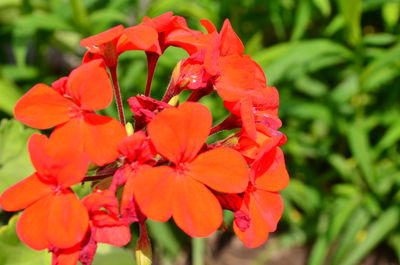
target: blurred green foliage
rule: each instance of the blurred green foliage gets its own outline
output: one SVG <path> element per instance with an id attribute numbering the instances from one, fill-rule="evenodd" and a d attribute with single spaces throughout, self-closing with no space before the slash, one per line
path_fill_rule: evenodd
<path id="1" fill-rule="evenodd" d="M 263 264 L 272 257 L 270 252 L 305 245 L 310 251 L 306 264 L 356 265 L 375 250 L 380 248 L 392 261 L 400 260 L 400 67 L 400 0 L 191 0 L 109 0 L 0 0 L 0 118 L 10 118 L 16 99 L 38 82 L 49 83 L 64 75 L 79 64 L 84 50 L 79 45 L 80 39 L 107 29 L 117 24 L 134 25 L 145 16 L 153 17 L 167 11 L 184 16 L 192 28 L 199 28 L 198 19 L 205 18 L 220 26 L 225 18 L 229 18 L 234 28 L 245 44 L 246 50 L 265 70 L 269 84 L 278 88 L 281 99 L 280 115 L 284 124 L 282 131 L 288 135 L 288 142 L 284 147 L 288 168 L 293 181 L 283 193 L 286 209 L 275 240 L 267 243 L 264 251 L 254 259 L 254 264 Z M 26 139 L 33 131 L 13 121 L 3 121 L 0 126 L 0 188 L 17 181 L 31 170 L 25 149 Z M 187 251 L 188 239 L 172 225 L 150 222 L 150 232 L 160 264 L 173 264 L 175 259 Z M 121 56 L 119 72 L 121 85 L 125 98 L 143 92 L 146 76 L 146 60 L 142 52 L 127 52 Z M 19 254 L 35 264 L 40 255 L 34 256 L 19 244 L 5 225 L 9 215 L 3 212 L 0 216 L 4 226 L 0 229 L 0 245 L 8 250 L 0 252 L 0 259 L 16 265 L 9 256 Z M 159 62 L 154 83 L 153 96 L 160 98 L 175 64 L 186 55 L 180 49 L 170 48 Z M 114 265 L 120 257 L 128 257 L 130 249 L 102 248 L 102 254 Z M 218 121 L 225 113 L 215 101 L 207 101 Z M 104 113 L 116 117 L 115 106 L 111 106 Z M 4 236 L 12 237 L 4 247 Z"/>

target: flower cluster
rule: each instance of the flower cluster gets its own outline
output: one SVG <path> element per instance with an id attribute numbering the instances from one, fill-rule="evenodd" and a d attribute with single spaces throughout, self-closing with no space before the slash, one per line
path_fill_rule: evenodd
<path id="1" fill-rule="evenodd" d="M 247 247 L 257 247 L 266 241 L 269 233 L 275 230 L 283 210 L 282 199 L 278 192 L 286 187 L 289 180 L 280 146 L 287 140 L 278 130 L 281 125 L 278 115 L 279 96 L 276 88 L 266 86 L 266 78 L 260 66 L 244 53 L 244 47 L 227 19 L 219 32 L 210 21 L 200 20 L 205 32 L 189 29 L 184 18 L 169 12 L 155 18 L 145 18 L 141 24 L 126 28 L 119 26 L 82 40 L 81 45 L 87 48 L 82 64 L 66 76 L 49 85 L 39 84 L 30 89 L 18 102 L 15 108 L 15 118 L 33 128 L 44 129 L 54 128 L 49 137 L 39 134 L 32 135 L 28 143 L 31 160 L 36 172 L 8 189 L 0 196 L 0 206 L 7 211 L 24 210 L 17 221 L 17 234 L 26 245 L 38 250 L 47 249 L 53 253 L 53 265 L 81 264 L 90 265 L 99 242 L 124 247 L 131 239 L 129 224 L 139 222 L 141 234 L 138 245 L 146 246 L 147 236 L 145 222 L 147 218 L 164 223 L 172 217 L 178 227 L 192 237 L 206 237 L 223 225 L 222 210 L 228 210 L 234 213 L 233 231 Z M 129 50 L 143 50 L 148 60 L 148 77 L 144 95 L 137 95 L 128 99 L 135 125 L 133 130 L 125 130 L 125 117 L 117 77 L 118 55 Z M 189 56 L 179 62 L 173 71 L 171 80 L 162 99 L 157 100 L 150 97 L 151 82 L 158 59 L 169 46 L 184 48 Z M 230 114 L 225 120 L 213 127 L 211 110 L 197 101 L 214 92 L 221 98 Z M 92 193 L 80 200 L 71 188 L 73 185 L 88 181 L 94 182 Z M 115 95 L 120 120 L 95 113 L 109 105 Z M 224 130 L 233 130 L 230 136 L 217 142 L 207 143 L 208 136 Z M 184 90 L 191 90 L 187 101 L 180 104 L 173 100 Z M 89 166 L 96 169 L 96 175 L 87 174 Z"/>

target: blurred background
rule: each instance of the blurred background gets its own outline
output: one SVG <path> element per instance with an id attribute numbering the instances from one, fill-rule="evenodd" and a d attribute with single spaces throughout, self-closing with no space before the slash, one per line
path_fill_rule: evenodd
<path id="1" fill-rule="evenodd" d="M 247 250 L 230 230 L 224 233 L 218 232 L 209 238 L 191 241 L 171 223 L 150 223 L 150 234 L 153 243 L 154 264 L 178 264 L 311 265 L 400 264 L 400 51 L 399 0 L 125 0 L 0 0 L 0 157 L 0 192 L 33 172 L 26 149 L 26 141 L 34 131 L 11 119 L 13 107 L 20 96 L 37 83 L 49 84 L 79 65 L 84 51 L 79 45 L 79 40 L 119 24 L 129 26 L 139 23 L 144 16 L 154 17 L 168 11 L 185 17 L 192 28 L 200 29 L 198 19 L 210 19 L 219 29 L 225 18 L 229 18 L 234 29 L 245 44 L 246 50 L 265 70 L 269 86 L 277 86 L 281 99 L 280 116 L 283 121 L 282 131 L 288 136 L 288 143 L 283 147 L 291 180 L 289 187 L 282 192 L 285 202 L 285 212 L 277 230 L 261 248 Z M 0 265 L 49 264 L 49 254 L 31 250 L 18 241 L 15 232 L 15 215 L 0 211 Z M 119 76 L 124 98 L 143 93 L 146 76 L 146 60 L 143 52 L 130 51 L 120 57 Z M 157 67 L 152 95 L 159 99 L 168 83 L 174 65 L 187 54 L 177 48 L 169 48 Z M 133 264 L 134 239 L 132 244 L 124 248 L 100 246 L 94 265 L 120 265 Z M 205 102 L 212 109 L 216 122 L 226 113 L 220 103 L 211 99 Z M 115 107 L 111 106 L 103 113 L 117 117 Z"/>

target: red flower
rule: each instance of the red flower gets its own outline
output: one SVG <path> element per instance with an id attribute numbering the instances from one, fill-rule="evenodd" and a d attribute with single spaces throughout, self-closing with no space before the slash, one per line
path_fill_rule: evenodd
<path id="1" fill-rule="evenodd" d="M 266 87 L 266 79 L 262 68 L 248 56 L 244 55 L 229 55 L 231 56 L 221 57 L 219 61 L 220 69 L 220 75 L 215 83 L 215 87 L 218 93 L 225 102 L 225 106 L 234 114 L 241 118 L 243 127 L 251 137 L 255 138 L 256 124 L 256 116 L 258 121 L 263 122 L 263 117 L 269 114 L 271 119 L 277 118 L 277 111 L 279 103 L 279 96 L 275 87 Z"/>
<path id="2" fill-rule="evenodd" d="M 157 113 L 166 108 L 171 108 L 172 106 L 166 103 L 156 100 L 152 98 L 141 95 L 136 96 L 132 97 L 127 100 L 131 110 L 134 115 L 133 117 L 135 120 L 135 130 L 141 130 L 155 117 Z"/>
<path id="3" fill-rule="evenodd" d="M 118 55 L 125 51 L 132 50 L 142 50 L 155 52 L 161 54 L 160 48 L 158 44 L 158 36 L 156 31 L 152 27 L 144 25 L 138 25 L 124 29 L 123 25 L 119 25 L 108 30 L 81 40 L 80 45 L 89 48 L 84 57 L 84 62 L 88 62 L 94 59 L 103 58 L 106 64 L 110 68 L 116 67 L 117 63 Z"/>
<path id="4" fill-rule="evenodd" d="M 116 120 L 112 118 L 95 114 L 93 111 L 104 109 L 112 102 L 112 90 L 108 75 L 103 66 L 101 60 L 96 60 L 83 65 L 72 71 L 65 83 L 65 87 L 60 86 L 61 83 L 57 83 L 56 90 L 44 84 L 39 84 L 35 86 L 24 95 L 17 103 L 14 110 L 16 119 L 32 127 L 40 129 L 47 129 L 56 126 L 51 136 L 57 142 L 63 145 L 68 144 L 75 146 L 76 150 L 83 151 L 87 154 L 92 162 L 99 165 L 103 165 L 112 161 L 118 156 L 117 145 L 126 135 L 124 127 Z"/>
<path id="5" fill-rule="evenodd" d="M 169 37 L 176 32 L 184 32 L 184 34 L 199 34 L 200 32 L 192 30 L 188 27 L 186 22 L 184 18 L 180 16 L 174 16 L 172 12 L 167 12 L 154 18 L 145 17 L 140 25 L 149 26 L 156 30 L 158 34 L 158 40 L 161 51 L 160 55 L 170 46 L 177 46 L 181 47 L 180 43 L 177 43 Z"/>
<path id="6" fill-rule="evenodd" d="M 123 192 L 120 206 L 122 217 L 127 223 L 138 222 L 143 223 L 146 219 L 138 207 L 133 195 L 135 189 L 137 188 L 134 184 L 134 180 L 139 171 L 152 165 L 154 162 L 155 151 L 150 145 L 150 141 L 143 131 L 139 131 L 126 138 L 120 143 L 119 148 L 120 153 L 125 157 L 125 163 L 116 173 L 113 180 L 113 186 L 125 184 Z"/>
<path id="7" fill-rule="evenodd" d="M 158 221 L 166 221 L 172 216 L 179 227 L 189 235 L 198 237 L 207 236 L 220 226 L 222 219 L 221 207 L 216 198 L 207 187 L 220 192 L 231 193 L 243 192 L 248 182 L 248 168 L 242 156 L 237 152 L 228 148 L 218 148 L 198 154 L 209 134 L 211 127 L 211 115 L 208 109 L 199 103 L 182 103 L 178 108 L 165 109 L 156 116 L 148 125 L 148 132 L 156 150 L 174 164 L 170 166 L 162 166 L 140 170 L 132 183 L 136 188 L 133 193 L 140 208 L 148 218 Z"/>
<path id="8" fill-rule="evenodd" d="M 244 47 L 240 39 L 233 30 L 231 26 L 230 21 L 226 19 L 219 34 L 214 25 L 209 21 L 204 19 L 199 21 L 207 31 L 207 34 L 197 31 L 189 31 L 182 29 L 178 29 L 171 33 L 168 39 L 169 42 L 178 44 L 178 46 L 183 48 L 191 55 L 204 50 L 204 67 L 210 75 L 217 75 L 219 71 L 218 62 L 219 58 L 230 55 L 241 55 L 244 51 Z"/>
<path id="9" fill-rule="evenodd" d="M 283 133 L 274 130 L 267 126 L 261 124 L 257 124 L 256 133 L 256 137 L 254 138 L 251 137 L 243 130 L 239 133 L 238 138 L 238 143 L 236 149 L 245 157 L 249 164 L 263 156 L 264 153 L 269 151 L 277 146 L 283 145 L 286 141 L 286 137 Z"/>
<path id="10" fill-rule="evenodd" d="M 7 211 L 17 211 L 22 209 L 26 209 L 21 215 L 17 223 L 17 233 L 20 239 L 26 244 L 32 248 L 39 250 L 47 248 L 68 248 L 73 246 L 82 240 L 87 230 L 89 218 L 86 210 L 80 201 L 69 187 L 81 181 L 84 177 L 87 169 L 88 161 L 86 157 L 69 146 L 56 144 L 43 135 L 35 134 L 31 136 L 29 143 L 29 150 L 32 162 L 37 171 L 26 179 L 8 188 L 0 197 L 0 206 Z"/>
<path id="11" fill-rule="evenodd" d="M 246 246 L 251 248 L 258 247 L 267 240 L 269 232 L 275 231 L 278 222 L 283 212 L 283 204 L 282 199 L 278 192 L 286 187 L 289 182 L 289 177 L 285 167 L 283 152 L 277 147 L 266 153 L 258 160 L 251 165 L 251 180 L 247 189 L 243 197 L 242 204 L 240 208 L 240 214 L 236 216 L 233 228 L 236 234 L 239 238 Z"/>
<path id="12" fill-rule="evenodd" d="M 131 238 L 129 226 L 119 218 L 118 201 L 112 192 L 108 190 L 95 192 L 87 196 L 83 199 L 83 203 L 89 212 L 92 237 L 98 243 L 104 243 L 119 247 L 127 244 Z"/>

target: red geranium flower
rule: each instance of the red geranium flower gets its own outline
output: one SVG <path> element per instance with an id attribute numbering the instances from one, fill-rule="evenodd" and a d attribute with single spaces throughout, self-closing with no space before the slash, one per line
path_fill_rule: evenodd
<path id="1" fill-rule="evenodd" d="M 267 240 L 269 232 L 275 231 L 278 222 L 281 217 L 283 210 L 283 204 L 282 199 L 278 192 L 286 187 L 289 182 L 289 177 L 285 165 L 283 153 L 278 146 L 270 151 L 265 153 L 262 157 L 253 163 L 251 167 L 251 176 L 249 185 L 243 196 L 242 204 L 240 208 L 240 215 L 237 216 L 233 226 L 235 233 L 246 246 L 251 248 L 258 247 Z M 243 227 L 243 218 L 248 221 Z"/>
<path id="2" fill-rule="evenodd" d="M 16 119 L 32 127 L 40 129 L 46 129 L 57 126 L 50 137 L 61 144 L 69 144 L 75 146 L 76 150 L 83 151 L 87 154 L 92 162 L 99 165 L 103 165 L 113 161 L 118 156 L 117 145 L 126 135 L 124 127 L 116 120 L 110 117 L 95 114 L 93 111 L 104 109 L 112 102 L 112 89 L 108 75 L 104 68 L 101 60 L 96 60 L 83 65 L 72 71 L 67 80 L 63 79 L 61 83 L 57 83 L 56 90 L 44 84 L 39 84 L 30 89 L 17 103 L 14 110 Z M 63 82 L 66 87 L 61 87 Z"/>
<path id="3" fill-rule="evenodd" d="M 94 59 L 103 58 L 108 68 L 113 68 L 117 66 L 118 55 L 125 51 L 132 50 L 142 50 L 155 52 L 161 54 L 161 51 L 158 42 L 158 36 L 156 31 L 152 27 L 144 25 L 138 25 L 124 29 L 123 25 L 119 25 L 108 30 L 81 40 L 80 45 L 87 48 L 89 50 L 85 53 L 83 61 L 88 62 Z"/>
<path id="4" fill-rule="evenodd" d="M 156 116 L 148 125 L 148 132 L 151 140 L 156 150 L 174 164 L 170 166 L 162 166 L 145 169 L 138 172 L 133 182 L 135 198 L 140 208 L 148 218 L 159 221 L 166 221 L 172 216 L 179 227 L 189 235 L 198 237 L 207 236 L 218 228 L 222 221 L 222 213 L 220 204 L 208 187 L 219 192 L 236 193 L 244 191 L 248 182 L 248 168 L 246 162 L 238 152 L 228 148 L 218 148 L 198 154 L 210 132 L 212 119 L 211 114 L 206 107 L 198 103 L 182 103 L 178 108 L 165 109 Z"/>
<path id="5" fill-rule="evenodd" d="M 26 209 L 19 218 L 17 224 L 17 233 L 20 239 L 27 245 L 34 249 L 41 250 L 47 248 L 68 248 L 73 246 L 82 240 L 86 233 L 89 220 L 87 211 L 81 202 L 69 187 L 81 181 L 84 177 L 87 170 L 88 161 L 85 155 L 76 151 L 68 145 L 62 145 L 56 144 L 43 135 L 33 134 L 29 141 L 29 150 L 32 162 L 37 171 L 27 178 L 4 191 L 0 198 L 0 206 L 7 211 L 16 211 Z"/>

